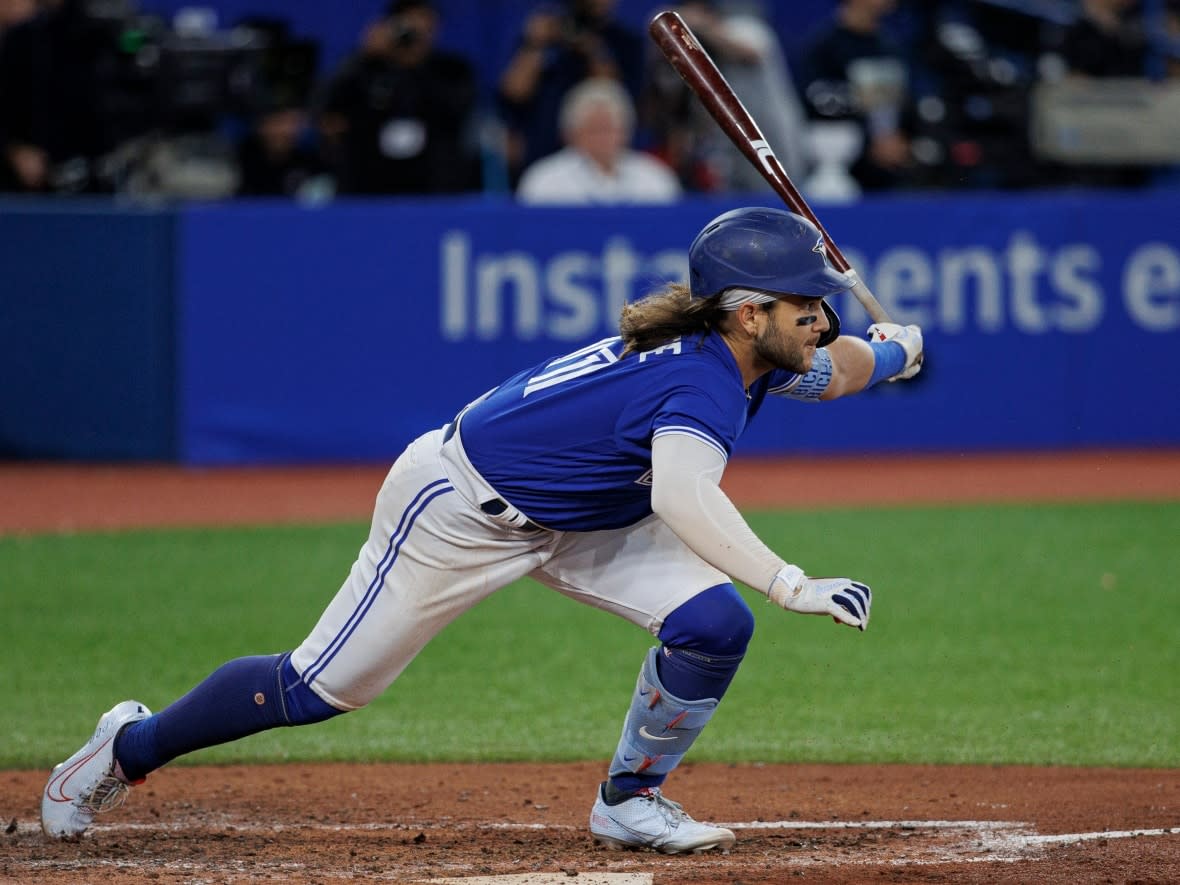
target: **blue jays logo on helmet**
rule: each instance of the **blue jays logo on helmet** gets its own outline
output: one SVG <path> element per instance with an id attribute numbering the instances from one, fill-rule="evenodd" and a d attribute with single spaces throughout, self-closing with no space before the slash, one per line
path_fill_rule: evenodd
<path id="1" fill-rule="evenodd" d="M 689 249 L 690 289 L 693 297 L 708 298 L 732 288 L 746 288 L 775 294 L 825 297 L 850 289 L 853 283 L 849 275 L 837 271 L 830 265 L 822 235 L 810 221 L 791 212 L 769 208 L 742 208 L 725 213 L 709 222 L 696 237 Z"/>

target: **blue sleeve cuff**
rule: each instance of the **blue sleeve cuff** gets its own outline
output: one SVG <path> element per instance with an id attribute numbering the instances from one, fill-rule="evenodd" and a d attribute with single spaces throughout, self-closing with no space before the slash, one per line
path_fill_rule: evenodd
<path id="1" fill-rule="evenodd" d="M 907 357 L 905 350 L 902 345 L 894 341 L 870 341 L 869 345 L 873 351 L 875 360 L 872 374 L 866 386 L 870 387 L 901 372 L 905 367 Z"/>

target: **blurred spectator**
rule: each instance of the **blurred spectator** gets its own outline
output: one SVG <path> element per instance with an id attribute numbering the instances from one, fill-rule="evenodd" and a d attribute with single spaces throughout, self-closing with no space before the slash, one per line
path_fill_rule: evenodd
<path id="1" fill-rule="evenodd" d="M 643 81 L 645 43 L 642 37 L 615 20 L 615 0 L 565 0 L 564 4 L 539 6 L 529 14 L 518 46 L 500 78 L 498 86 L 501 114 L 507 129 L 506 159 L 510 181 L 514 182 L 525 167 L 562 147 L 558 116 L 563 96 L 581 80 L 592 77 L 608 77 L 620 80 L 634 101 L 638 102 Z"/>
<path id="2" fill-rule="evenodd" d="M 1139 10 L 1139 0 L 1082 0 L 1080 14 L 1076 22 L 1064 31 L 1060 52 L 1070 73 L 1098 77 L 1145 77 L 1148 47 Z"/>
<path id="3" fill-rule="evenodd" d="M 250 132 L 241 142 L 238 149 L 239 180 L 237 194 L 241 196 L 280 196 L 310 199 L 330 195 L 334 190 L 327 164 L 318 149 L 309 142 L 308 114 L 303 106 L 279 104 L 259 115 Z"/>
<path id="4" fill-rule="evenodd" d="M 8 30 L 0 44 L 0 124 L 5 188 L 27 192 L 90 193 L 120 192 L 134 195 L 216 197 L 232 195 L 237 181 L 230 142 L 218 130 L 226 116 L 248 108 L 254 97 L 254 73 L 262 45 L 243 34 L 216 31 L 216 14 L 200 9 L 170 30 L 158 17 L 140 14 L 133 3 L 90 0 L 43 0 L 38 15 Z"/>
<path id="5" fill-rule="evenodd" d="M 810 39 L 805 47 L 800 80 L 809 112 L 816 121 L 858 121 L 864 134 L 863 143 L 850 171 L 864 190 L 878 190 L 905 185 L 912 160 L 904 116 L 908 107 L 908 74 L 902 51 L 885 32 L 882 21 L 896 7 L 896 0 L 840 0 L 833 20 Z"/>
<path id="6" fill-rule="evenodd" d="M 28 18 L 26 9 L 7 4 L 16 21 L 0 39 L 0 137 L 3 141 L 0 187 L 20 192 L 87 191 L 97 189 L 94 165 L 100 156 L 115 147 L 121 134 L 113 128 L 114 121 L 102 115 L 101 83 L 95 72 L 99 56 L 104 51 L 83 0 L 45 0 L 36 14 Z"/>
<path id="7" fill-rule="evenodd" d="M 331 150 L 339 192 L 349 194 L 418 194 L 474 191 L 480 188 L 479 156 L 472 130 L 477 92 L 475 68 L 461 56 L 435 48 L 440 20 L 431 0 L 393 0 L 385 16 L 369 26 L 358 52 L 344 63 L 327 85 L 319 110 L 319 126 Z"/>
<path id="8" fill-rule="evenodd" d="M 9 138 L 4 131 L 5 115 L 0 115 L 0 191 L 19 191 L 28 189 L 24 183 L 33 184 L 44 177 L 44 159 L 36 153 L 29 153 L 29 147 Z M 0 64 L 8 64 L 4 59 L 3 44 L 7 31 L 33 17 L 37 11 L 36 0 L 0 0 Z M 4 71 L 0 68 L 0 107 L 11 101 L 4 95 L 5 89 L 12 89 L 14 84 L 4 79 Z"/>
<path id="9" fill-rule="evenodd" d="M 1076 78 L 1140 80 L 1147 86 L 1149 47 L 1139 0 L 1081 0 L 1078 17 L 1070 24 L 1054 30 L 1046 41 L 1047 55 L 1062 67 L 1064 74 Z M 1108 163 L 1072 163 L 1059 169 L 1057 183 L 1072 186 L 1133 188 L 1149 184 L 1157 172 L 1156 168 L 1146 163 Z"/>
<path id="10" fill-rule="evenodd" d="M 0 40 L 4 39 L 3 34 L 6 30 L 31 18 L 35 15 L 38 9 L 37 0 L 0 0 Z"/>
<path id="11" fill-rule="evenodd" d="M 1180 79 L 1180 0 L 1169 0 L 1166 7 L 1164 19 L 1164 33 L 1169 45 L 1166 53 L 1165 76 L 1169 78 Z"/>
<path id="12" fill-rule="evenodd" d="M 625 89 L 615 79 L 593 78 L 584 81 L 568 92 L 561 105 L 560 128 L 568 147 L 535 162 L 524 171 L 517 190 L 517 199 L 526 204 L 559 204 L 570 205 L 639 203 L 655 204 L 675 202 L 682 191 L 675 174 L 660 160 L 629 147 L 634 127 L 634 107 Z"/>
<path id="13" fill-rule="evenodd" d="M 752 114 L 789 175 L 800 182 L 809 165 L 806 141 L 806 117 L 778 39 L 759 4 L 737 0 L 694 0 L 671 7 L 689 25 Z M 686 189 L 697 191 L 764 191 L 770 186 L 729 141 L 678 74 L 653 47 L 643 103 L 643 118 L 655 141 L 657 153 L 675 169 Z"/>
<path id="14" fill-rule="evenodd" d="M 1032 8 L 1009 8 L 975 0 L 954 0 L 922 8 L 914 38 L 910 90 L 915 108 L 911 134 L 911 150 L 915 163 L 909 179 L 914 186 L 987 189 L 1044 187 L 1052 181 L 1051 170 L 1034 156 L 1030 140 L 1030 95 L 1036 80 L 1048 22 Z"/>
<path id="15" fill-rule="evenodd" d="M 241 196 L 278 196 L 314 199 L 332 195 L 334 188 L 328 166 L 310 124 L 309 106 L 314 85 L 319 54 L 319 46 L 314 41 L 293 39 L 286 21 L 253 16 L 238 25 L 264 35 L 267 47 L 259 76 L 259 94 L 261 106 L 251 116 L 249 133 L 238 143 L 237 160 L 239 175 L 237 194 Z"/>

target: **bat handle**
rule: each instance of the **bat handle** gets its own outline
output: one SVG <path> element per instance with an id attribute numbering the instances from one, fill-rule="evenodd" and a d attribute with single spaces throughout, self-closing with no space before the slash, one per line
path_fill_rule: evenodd
<path id="1" fill-rule="evenodd" d="M 856 272 L 852 271 L 856 279 L 855 284 L 850 288 L 851 293 L 864 308 L 874 323 L 893 323 L 889 315 Z"/>
<path id="2" fill-rule="evenodd" d="M 873 323 L 893 323 L 892 319 L 859 276 L 855 271 L 850 269 L 856 280 L 850 291 L 866 311 Z M 917 357 L 918 364 L 925 366 L 924 352 Z"/>

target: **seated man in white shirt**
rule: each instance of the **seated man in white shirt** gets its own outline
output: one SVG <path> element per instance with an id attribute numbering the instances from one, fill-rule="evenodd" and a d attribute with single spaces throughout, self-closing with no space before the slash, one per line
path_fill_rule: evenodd
<path id="1" fill-rule="evenodd" d="M 516 191 L 519 202 L 535 205 L 660 204 L 675 202 L 681 194 L 681 186 L 674 172 L 657 158 L 629 147 L 635 123 L 635 111 L 630 98 L 620 84 L 613 79 L 593 78 L 584 81 L 569 92 L 562 103 L 560 122 L 565 148 L 536 161 L 524 171 Z"/>

